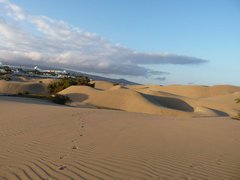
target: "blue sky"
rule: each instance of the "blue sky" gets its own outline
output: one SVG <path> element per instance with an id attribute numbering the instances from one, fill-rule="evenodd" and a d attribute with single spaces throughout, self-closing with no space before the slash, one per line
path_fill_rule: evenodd
<path id="1" fill-rule="evenodd" d="M 7 43 L 9 47 L 0 53 L 4 59 L 26 62 L 26 58 L 33 63 L 45 63 L 68 67 L 113 77 L 124 78 L 143 83 L 168 84 L 204 84 L 208 85 L 219 84 L 233 84 L 240 85 L 238 70 L 240 66 L 240 2 L 236 0 L 203 0 L 199 1 L 187 0 L 113 0 L 64 0 L 60 1 L 54 0 L 10 0 L 0 0 L 2 24 L 3 31 L 10 28 L 13 34 L 2 33 L 1 44 Z M 16 26 L 22 34 L 20 40 L 24 39 L 25 45 L 20 44 L 17 40 L 13 41 L 14 32 L 17 35 Z M 37 47 L 33 48 L 26 45 L 32 43 L 35 47 L 36 42 L 53 51 Z M 58 29 L 65 29 L 65 34 L 58 34 Z M 63 42 L 56 38 L 70 36 Z M 25 37 L 27 33 L 32 34 L 33 38 Z M 20 11 L 12 7 L 12 5 L 19 7 Z M 60 46 L 53 48 L 54 42 Z M 10 53 L 14 50 L 18 51 L 14 55 Z M 46 40 L 50 40 L 49 44 L 44 44 Z M 77 44 L 74 40 L 82 42 Z"/>

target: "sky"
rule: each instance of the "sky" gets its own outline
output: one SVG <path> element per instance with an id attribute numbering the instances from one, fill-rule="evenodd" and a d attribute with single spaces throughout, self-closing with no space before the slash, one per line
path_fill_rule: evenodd
<path id="1" fill-rule="evenodd" d="M 197 84 L 206 85 L 227 84 L 240 85 L 239 73 L 240 61 L 240 0 L 202 0 L 198 1 L 188 0 L 83 0 L 8 0 L 0 0 L 0 61 L 22 64 L 37 65 L 46 65 L 67 68 L 114 78 L 123 78 L 140 83 L 151 84 Z"/>

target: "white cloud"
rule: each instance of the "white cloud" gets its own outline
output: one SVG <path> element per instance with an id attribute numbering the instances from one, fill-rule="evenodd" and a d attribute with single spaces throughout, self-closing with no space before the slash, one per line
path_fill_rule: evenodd
<path id="1" fill-rule="evenodd" d="M 0 58 L 7 59 L 7 60 L 20 63 L 52 65 L 76 69 L 83 71 L 99 73 L 121 75 L 144 76 L 164 74 L 163 72 L 151 70 L 140 65 L 153 64 L 199 64 L 207 61 L 197 58 L 166 53 L 150 53 L 136 52 L 130 49 L 114 44 L 93 33 L 83 31 L 79 28 L 70 25 L 63 21 L 55 20 L 45 16 L 35 16 L 24 12 L 22 8 L 14 4 L 7 0 L 0 0 L 0 4 L 4 7 L 5 16 L 0 17 Z M 30 32 L 25 28 L 24 24 L 30 24 L 34 29 L 38 33 Z"/>
<path id="2" fill-rule="evenodd" d="M 8 15 L 15 19 L 16 20 L 23 20 L 25 19 L 25 15 L 21 7 L 17 6 L 17 5 L 12 3 L 8 0 L 0 0 L 0 4 L 1 2 L 5 7 L 7 15 Z"/>

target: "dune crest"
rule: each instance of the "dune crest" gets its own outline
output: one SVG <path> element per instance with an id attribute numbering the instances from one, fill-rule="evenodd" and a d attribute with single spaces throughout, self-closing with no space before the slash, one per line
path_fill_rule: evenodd
<path id="1" fill-rule="evenodd" d="M 227 95 L 232 93 L 239 92 L 240 92 L 240 87 L 236 86 L 226 85 L 206 86 L 192 85 L 176 85 L 162 86 L 154 85 L 144 86 L 138 85 L 134 85 L 132 86 L 127 86 L 131 89 L 138 90 L 144 89 L 148 89 L 154 91 L 164 92 L 176 95 L 181 96 L 192 98 L 203 98 L 219 96 Z"/>

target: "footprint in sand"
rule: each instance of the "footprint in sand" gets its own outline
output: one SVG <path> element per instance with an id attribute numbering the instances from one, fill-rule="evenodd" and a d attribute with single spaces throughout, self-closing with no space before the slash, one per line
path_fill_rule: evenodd
<path id="1" fill-rule="evenodd" d="M 72 142 L 78 141 L 77 140 L 77 139 L 73 139 Z"/>
<path id="2" fill-rule="evenodd" d="M 69 155 L 65 154 L 63 155 L 62 155 L 58 158 L 63 159 Z"/>
<path id="3" fill-rule="evenodd" d="M 217 162 L 218 165 L 221 165 L 223 161 L 220 159 L 218 159 Z"/>
<path id="4" fill-rule="evenodd" d="M 63 170 L 68 167 L 65 166 L 65 165 L 61 165 L 59 168 L 59 170 Z"/>
<path id="5" fill-rule="evenodd" d="M 78 147 L 74 145 L 74 146 L 71 148 L 75 150 L 79 148 Z"/>
<path id="6" fill-rule="evenodd" d="M 81 132 L 80 136 L 83 136 L 83 129 L 84 129 L 85 125 L 84 119 L 82 119 L 80 127 L 81 127 L 81 130 L 80 130 L 82 133 Z"/>
<path id="7" fill-rule="evenodd" d="M 83 135 L 83 130 L 85 126 L 85 123 L 84 118 L 83 118 L 81 113 L 77 112 L 77 113 L 71 115 L 75 117 L 76 116 L 77 116 L 77 120 L 81 122 L 79 122 L 80 129 L 78 130 L 80 134 L 78 135 L 82 137 Z M 74 139 L 74 140 L 71 141 L 73 142 L 78 141 L 76 140 L 78 139 Z M 77 149 L 74 145 L 72 148 L 73 149 Z"/>

